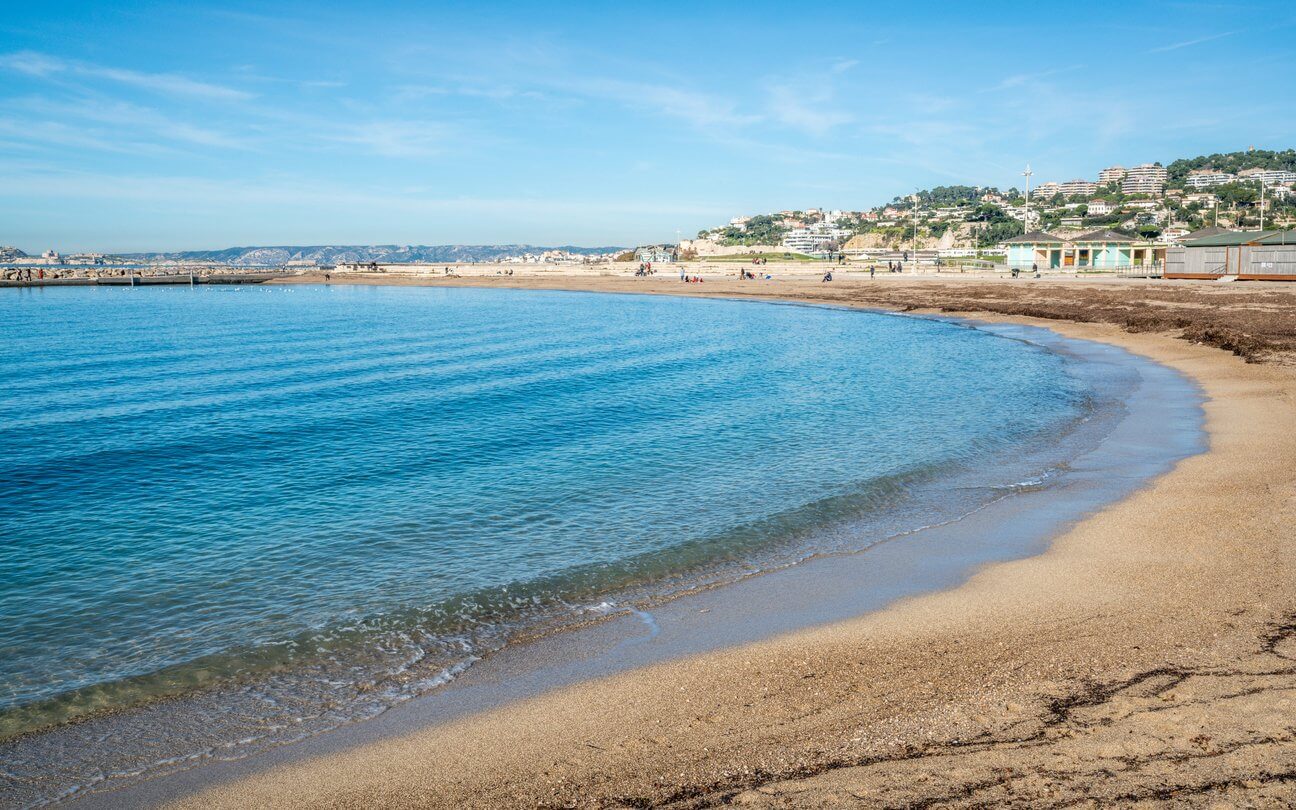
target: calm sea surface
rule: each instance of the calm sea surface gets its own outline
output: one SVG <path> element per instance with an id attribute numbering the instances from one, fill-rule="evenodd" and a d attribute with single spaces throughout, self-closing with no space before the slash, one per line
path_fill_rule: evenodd
<path id="1" fill-rule="evenodd" d="M 895 510 L 941 479 L 1060 435 L 1090 410 L 1089 390 L 1066 371 L 1068 360 L 1030 345 L 947 323 L 821 308 L 631 296 L 432 288 L 202 286 L 165 288 L 71 288 L 0 292 L 0 736 L 164 695 L 226 689 L 245 697 L 244 718 L 275 717 L 274 729 L 372 710 L 434 685 L 521 625 L 583 614 L 625 588 L 688 584 L 732 568 L 804 554 L 816 530 Z"/>

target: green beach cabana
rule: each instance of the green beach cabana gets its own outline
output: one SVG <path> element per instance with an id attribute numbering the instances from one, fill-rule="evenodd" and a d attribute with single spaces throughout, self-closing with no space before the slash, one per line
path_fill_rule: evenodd
<path id="1" fill-rule="evenodd" d="M 1066 243 L 1060 238 L 1041 231 L 1034 231 L 1002 242 L 1006 247 L 1006 261 L 1008 266 L 1019 269 L 1031 269 L 1034 265 L 1041 269 L 1060 267 Z"/>
<path id="2" fill-rule="evenodd" d="M 1076 237 L 1073 241 L 1073 260 L 1068 266 L 1112 269 L 1132 266 L 1136 263 L 1133 254 L 1135 239 L 1112 230 L 1102 229 Z"/>

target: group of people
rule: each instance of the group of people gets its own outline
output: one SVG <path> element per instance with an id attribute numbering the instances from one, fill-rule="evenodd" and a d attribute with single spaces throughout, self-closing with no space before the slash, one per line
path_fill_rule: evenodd
<path id="1" fill-rule="evenodd" d="M 1038 267 L 1038 263 L 1033 263 L 1032 266 L 1033 277 L 1039 279 L 1041 275 Z M 1011 277 L 1015 279 L 1019 277 L 1021 272 L 1020 268 L 1014 267 L 1010 270 Z"/>
<path id="2" fill-rule="evenodd" d="M 647 276 L 655 274 L 656 270 L 652 266 L 651 262 L 640 263 L 636 271 L 635 276 Z"/>
<path id="3" fill-rule="evenodd" d="M 696 276 L 686 275 L 684 271 L 681 268 L 681 274 L 680 278 L 682 282 L 691 283 L 702 283 L 703 281 L 702 277 Z"/>
<path id="4" fill-rule="evenodd" d="M 12 280 L 19 281 L 25 281 L 30 282 L 34 280 L 33 271 L 30 267 L 27 268 L 20 268 L 16 270 Z M 43 280 L 46 276 L 43 268 L 37 270 L 38 274 L 36 278 Z M 9 278 L 8 273 L 4 277 Z"/>

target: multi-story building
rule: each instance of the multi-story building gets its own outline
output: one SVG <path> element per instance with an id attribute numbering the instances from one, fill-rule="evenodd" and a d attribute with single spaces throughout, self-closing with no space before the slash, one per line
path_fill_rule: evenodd
<path id="1" fill-rule="evenodd" d="M 678 248 L 674 245 L 665 244 L 661 245 L 650 245 L 638 247 L 635 251 L 635 260 L 640 262 L 655 263 L 664 263 L 677 261 L 678 255 Z"/>
<path id="2" fill-rule="evenodd" d="M 1098 184 L 1094 182 L 1081 179 L 1075 179 L 1060 184 L 1059 189 L 1061 194 L 1068 197 L 1075 196 L 1087 196 L 1092 195 L 1097 192 Z"/>
<path id="3" fill-rule="evenodd" d="M 1237 179 L 1235 175 L 1209 168 L 1190 171 L 1185 181 L 1185 185 L 1189 188 L 1198 189 L 1207 188 L 1232 182 Z"/>
<path id="4" fill-rule="evenodd" d="M 1114 204 L 1107 200 L 1099 198 L 1090 200 L 1087 207 L 1088 216 L 1106 216 L 1119 210 L 1119 206 Z"/>
<path id="5" fill-rule="evenodd" d="M 1168 174 L 1166 168 L 1156 163 L 1138 165 L 1129 169 L 1121 183 L 1122 192 L 1126 194 L 1146 194 L 1154 196 L 1161 196 L 1164 192 Z"/>
<path id="6" fill-rule="evenodd" d="M 1050 198 L 1060 193 L 1060 185 L 1055 182 L 1045 182 L 1036 187 L 1034 191 L 1034 196 L 1041 199 L 1045 199 Z"/>
<path id="7" fill-rule="evenodd" d="M 1258 180 L 1270 185 L 1296 183 L 1296 172 L 1285 170 L 1279 170 L 1256 168 L 1241 170 L 1237 175 L 1238 179 L 1254 181 Z"/>
<path id="8" fill-rule="evenodd" d="M 1124 167 L 1118 166 L 1114 166 L 1103 169 L 1099 174 L 1098 182 L 1101 186 L 1116 182 L 1120 182 L 1125 178 L 1127 171 Z"/>
<path id="9" fill-rule="evenodd" d="M 789 251 L 806 254 L 824 253 L 835 243 L 840 243 L 850 235 L 850 231 L 817 223 L 806 227 L 792 229 L 783 237 L 782 246 Z"/>

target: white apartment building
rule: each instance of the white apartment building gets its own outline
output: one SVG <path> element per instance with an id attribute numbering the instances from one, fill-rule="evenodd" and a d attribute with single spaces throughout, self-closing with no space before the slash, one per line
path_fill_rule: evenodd
<path id="1" fill-rule="evenodd" d="M 1113 166 L 1104 169 L 1099 173 L 1098 182 L 1101 185 L 1106 185 L 1115 182 L 1120 182 L 1125 178 L 1127 171 L 1124 167 L 1118 166 Z"/>
<path id="2" fill-rule="evenodd" d="M 732 217 L 729 223 L 730 226 L 741 230 L 745 230 L 747 223 L 750 221 L 751 217 L 745 216 Z"/>
<path id="3" fill-rule="evenodd" d="M 1184 184 L 1189 188 L 1202 189 L 1233 182 L 1237 179 L 1235 175 L 1208 168 L 1190 171 Z"/>
<path id="4" fill-rule="evenodd" d="M 1097 183 L 1081 179 L 1075 179 L 1063 183 L 1059 185 L 1060 193 L 1068 197 L 1075 196 L 1088 196 L 1096 193 L 1098 187 Z"/>
<path id="5" fill-rule="evenodd" d="M 1060 193 L 1060 185 L 1055 182 L 1046 182 L 1041 184 L 1034 189 L 1034 196 L 1043 199 L 1052 197 Z"/>
<path id="6" fill-rule="evenodd" d="M 1164 192 L 1168 174 L 1166 169 L 1157 163 L 1139 165 L 1129 169 L 1121 183 L 1122 192 L 1126 194 L 1147 194 L 1160 197 Z"/>
<path id="7" fill-rule="evenodd" d="M 1296 172 L 1285 170 L 1278 170 L 1254 168 L 1241 171 L 1237 175 L 1239 179 L 1255 181 L 1259 180 L 1269 185 L 1296 183 Z"/>
<path id="8" fill-rule="evenodd" d="M 781 244 L 783 248 L 792 252 L 811 254 L 826 252 L 832 243 L 844 241 L 849 235 L 849 231 L 817 223 L 806 227 L 795 228 L 788 232 L 784 237 Z"/>

